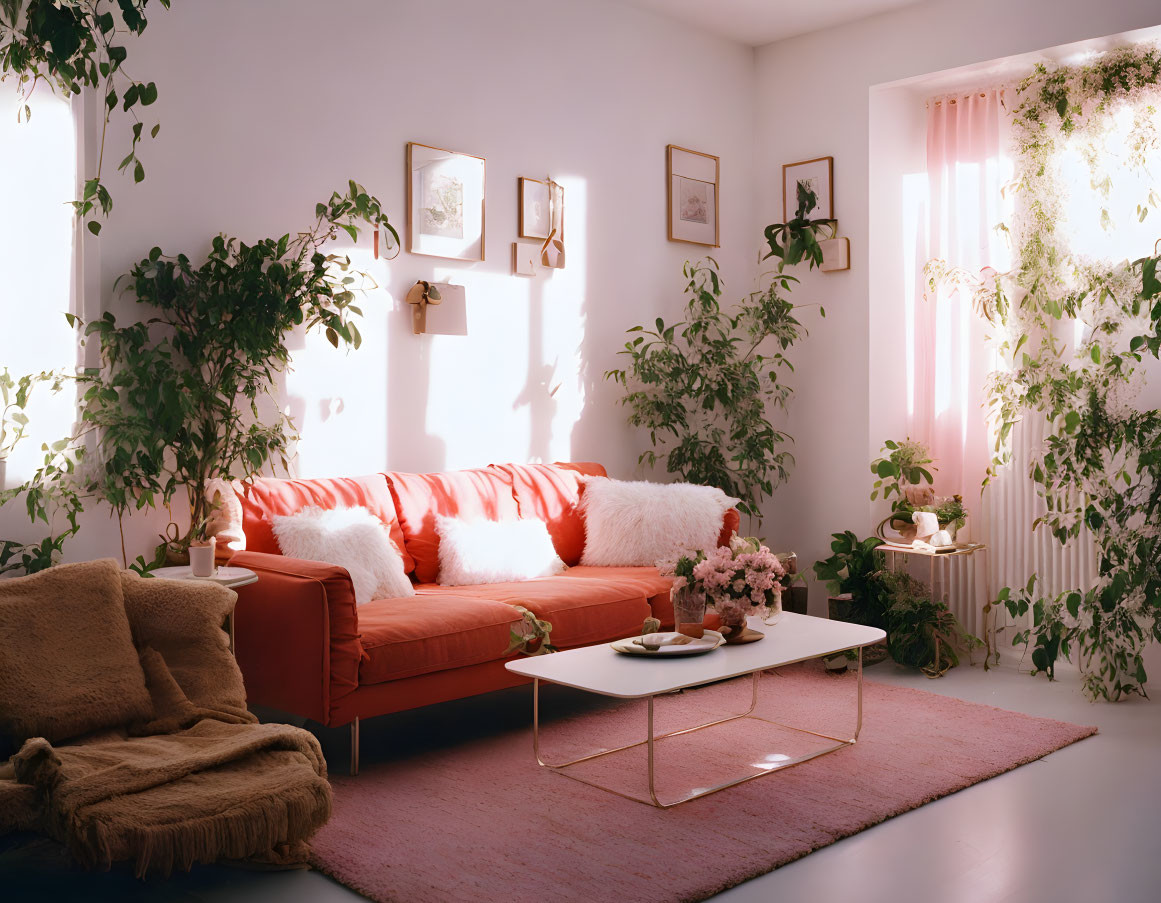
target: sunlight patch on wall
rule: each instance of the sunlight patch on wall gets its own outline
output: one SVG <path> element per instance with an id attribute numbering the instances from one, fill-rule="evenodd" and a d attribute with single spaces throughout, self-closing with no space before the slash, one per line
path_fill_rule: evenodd
<path id="1" fill-rule="evenodd" d="M 16 123 L 16 92 L 9 83 L 0 86 L 0 186 L 0 237 L 0 367 L 7 367 L 15 379 L 24 374 L 56 369 L 74 373 L 77 357 L 74 334 L 63 316 L 72 306 L 74 216 L 69 203 L 76 195 L 77 163 L 74 124 L 70 103 L 43 91 L 33 100 L 30 122 Z M 9 487 L 29 477 L 42 460 L 41 445 L 69 435 L 75 418 L 74 393 L 69 386 L 54 397 L 43 384 L 33 394 L 27 412 L 31 421 L 26 437 L 8 461 L 7 480 Z"/>
<path id="2" fill-rule="evenodd" d="M 583 179 L 559 179 L 565 187 L 566 268 L 541 269 L 531 278 L 512 275 L 509 256 L 496 248 L 515 238 L 515 227 L 489 222 L 490 243 L 487 263 L 468 265 L 406 253 L 390 261 L 371 261 L 368 249 L 334 246 L 337 253 L 350 253 L 354 267 L 371 272 L 382 287 L 355 302 L 365 313 L 357 322 L 364 338 L 360 350 L 336 351 L 321 333 L 297 334 L 291 339 L 292 370 L 286 375 L 284 401 L 300 432 L 292 473 L 304 477 L 375 472 L 385 470 L 434 471 L 509 462 L 571 460 L 573 432 L 585 402 L 582 348 L 587 270 L 586 229 L 586 186 Z M 468 335 L 412 334 L 411 310 L 402 297 L 417 278 L 464 286 Z"/>
<path id="3" fill-rule="evenodd" d="M 383 288 L 385 263 L 373 260 L 370 248 L 330 245 L 327 252 L 350 255 L 353 268 L 371 274 L 381 287 L 356 298 L 355 305 L 361 308 L 364 316 L 352 318 L 362 335 L 362 346 L 357 350 L 333 347 L 320 329 L 308 333 L 298 330 L 289 340 L 293 369 L 286 374 L 284 404 L 293 418 L 300 435 L 291 472 L 298 476 L 313 477 L 373 473 L 386 469 L 386 431 L 384 427 L 389 392 L 385 369 L 388 327 L 400 328 L 398 320 L 390 320 L 392 300 Z"/>
<path id="4" fill-rule="evenodd" d="M 571 460 L 572 432 L 584 405 L 581 349 L 587 266 L 585 180 L 560 178 L 565 188 L 565 269 L 539 269 L 534 277 L 513 277 L 509 272 L 467 273 L 450 267 L 436 269 L 437 280 L 462 281 L 467 287 L 468 337 L 431 336 L 431 364 L 423 430 L 446 449 L 445 467 L 455 468 L 507 461 Z"/>
<path id="5" fill-rule="evenodd" d="M 901 213 L 902 231 L 902 283 L 904 298 L 904 339 L 908 418 L 914 417 L 916 404 L 916 377 L 917 371 L 916 352 L 917 304 L 925 303 L 920 254 L 925 256 L 928 240 L 925 220 L 928 196 L 928 179 L 926 173 L 911 173 L 903 176 Z"/>

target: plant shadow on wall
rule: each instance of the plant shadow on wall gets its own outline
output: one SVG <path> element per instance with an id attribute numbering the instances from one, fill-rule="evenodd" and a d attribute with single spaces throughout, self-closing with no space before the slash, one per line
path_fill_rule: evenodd
<path id="1" fill-rule="evenodd" d="M 1014 616 L 1034 615 L 1034 625 L 1016 635 L 1015 642 L 1031 645 L 1033 668 L 1053 678 L 1057 657 L 1076 658 L 1089 697 L 1113 700 L 1146 691 L 1142 651 L 1150 639 L 1161 641 L 1161 410 L 1137 410 L 1131 401 L 1142 382 L 1144 356 L 1161 357 L 1161 284 L 1158 254 L 1109 265 L 1090 258 L 1085 247 L 1071 248 L 1061 225 L 1070 190 L 1061 171 L 1065 148 L 1078 146 L 1086 184 L 1097 193 L 1100 231 L 1114 229 L 1117 217 L 1143 221 L 1161 205 L 1160 193 L 1148 187 L 1133 210 L 1110 209 L 1114 179 L 1133 172 L 1153 179 L 1161 151 L 1157 136 L 1161 123 L 1161 52 L 1153 45 L 1112 51 L 1083 66 L 1038 67 L 1019 87 L 1020 102 L 1014 113 L 1017 214 L 1013 223 L 1000 226 L 1012 236 L 1018 264 L 1012 273 L 973 275 L 937 259 L 927 264 L 928 293 L 950 286 L 973 293 L 976 310 L 992 324 L 1003 367 L 989 377 L 990 402 L 998 436 L 992 470 L 1007 463 L 1007 441 L 1014 424 L 1029 413 L 1047 418 L 1050 435 L 1029 469 L 1048 510 L 1036 522 L 1062 543 L 1078 535 L 1082 522 L 1092 530 L 1098 549 L 1098 581 L 1050 598 L 1039 596 L 1034 579 L 1020 593 L 1005 587 L 998 600 Z M 1071 321 L 1084 329 L 1076 354 L 1070 352 L 1057 327 Z M 1109 151 L 1115 132 L 1128 117 L 1121 153 Z M 1112 163 L 1125 158 L 1127 172 L 1114 173 Z"/>
<path id="2" fill-rule="evenodd" d="M 222 235 L 214 238 L 207 261 L 197 268 L 184 253 L 171 258 L 156 247 L 128 273 L 136 300 L 156 313 L 151 318 L 120 327 L 111 313 L 87 324 L 68 318 L 100 345 L 100 365 L 79 375 L 81 430 L 59 452 L 68 462 L 67 468 L 49 460 L 26 485 L 10 492 L 27 494 L 30 514 L 34 498 L 81 491 L 111 505 L 119 520 L 126 512 L 169 504 L 182 488 L 188 496 L 191 520 L 184 532 L 173 524 L 150 562 L 140 555 L 133 566 L 143 570 L 185 553 L 191 541 L 203 539 L 213 510 L 209 489 L 213 479 L 249 479 L 273 461 L 285 465 L 294 425 L 280 409 L 265 420 L 259 404 L 272 393 L 275 379 L 291 365 L 285 337 L 296 327 L 321 328 L 332 345 L 357 348 L 362 340 L 353 318 L 361 315 L 354 292 L 368 288 L 369 276 L 351 271 L 349 258 L 321 251 L 341 230 L 357 241 L 359 222 L 385 230 L 398 248 L 398 237 L 376 198 L 352 181 L 345 192 L 315 206 L 315 223 L 308 231 L 247 244 Z"/>
<path id="3" fill-rule="evenodd" d="M 739 500 L 738 509 L 759 522 L 761 504 L 788 476 L 794 457 L 785 446 L 792 439 L 772 424 L 770 410 L 785 410 L 793 390 L 779 379 L 783 371 L 794 371 L 787 353 L 807 332 L 794 314 L 799 309 L 784 296 L 797 279 L 779 272 L 769 277 L 767 288 L 754 292 L 729 313 L 721 306 L 722 284 L 713 257 L 702 264 L 685 263 L 688 299 L 683 320 L 668 325 L 659 317 L 652 328 L 637 325 L 627 331 L 633 336 L 619 353 L 629 358 L 628 366 L 604 374 L 627 391 L 620 403 L 629 408 L 629 423 L 648 430 L 651 448 L 640 455 L 639 461 L 652 467 L 662 458 L 667 471 L 688 482 L 716 487 Z"/>

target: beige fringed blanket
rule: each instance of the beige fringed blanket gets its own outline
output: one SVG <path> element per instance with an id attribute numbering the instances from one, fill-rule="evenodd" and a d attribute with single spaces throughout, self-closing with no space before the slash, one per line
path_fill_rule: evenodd
<path id="1" fill-rule="evenodd" d="M 305 842 L 330 817 L 331 795 L 321 750 L 312 734 L 286 725 L 259 725 L 247 710 L 241 678 L 220 626 L 237 596 L 214 585 L 142 579 L 108 561 L 58 567 L 50 579 L 24 578 L 0 585 L 0 734 L 19 741 L 19 750 L 0 770 L 0 835 L 17 830 L 38 830 L 65 844 L 77 861 L 88 867 L 106 867 L 114 861 L 135 860 L 138 874 L 222 859 L 254 859 L 287 866 L 305 862 Z M 52 614 L 62 593 L 82 602 Z M 80 724 L 87 734 L 71 736 Z"/>

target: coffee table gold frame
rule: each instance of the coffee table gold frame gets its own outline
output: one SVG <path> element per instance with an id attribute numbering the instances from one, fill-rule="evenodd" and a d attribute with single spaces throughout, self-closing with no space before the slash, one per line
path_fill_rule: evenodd
<path id="1" fill-rule="evenodd" d="M 745 712 L 690 727 L 654 735 L 654 695 L 647 696 L 647 739 L 612 749 L 604 750 L 564 762 L 557 763 L 545 762 L 540 753 L 539 699 L 540 679 L 533 678 L 533 751 L 538 764 L 568 778 L 628 799 L 665 809 L 673 807 L 836 751 L 855 744 L 861 731 L 863 716 L 863 682 L 862 647 L 857 647 L 857 714 L 854 734 L 849 740 L 771 720 L 753 714 L 758 704 L 760 675 L 768 668 L 752 671 L 752 697 L 750 707 Z M 697 790 L 672 801 L 663 802 L 658 798 L 655 785 L 655 746 L 660 740 L 701 730 L 738 719 L 751 719 L 835 742 L 820 750 L 775 764 L 754 773 L 730 780 L 707 789 Z M 566 769 L 581 763 L 637 747 L 647 745 L 648 798 L 623 792 L 568 772 Z"/>

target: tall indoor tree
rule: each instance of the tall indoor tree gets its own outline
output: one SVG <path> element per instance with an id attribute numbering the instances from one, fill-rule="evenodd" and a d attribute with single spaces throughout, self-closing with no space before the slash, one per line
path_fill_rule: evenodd
<path id="1" fill-rule="evenodd" d="M 371 277 L 350 269 L 350 258 L 322 250 L 343 231 L 355 240 L 361 223 L 386 232 L 397 248 L 399 239 L 377 199 L 352 180 L 345 194 L 336 193 L 315 208 L 315 222 L 308 231 L 247 243 L 221 235 L 213 238 L 207 261 L 196 267 L 184 253 L 169 257 L 156 247 L 128 273 L 128 287 L 148 318 L 120 326 L 111 312 L 83 326 L 85 336 L 100 343 L 100 366 L 82 373 L 80 380 L 82 435 L 94 434 L 86 489 L 110 504 L 119 516 L 132 510 L 168 504 L 180 490 L 188 497 L 191 520 L 171 544 L 182 550 L 203 530 L 212 508 L 206 489 L 213 478 L 249 478 L 273 461 L 284 465 L 294 425 L 273 398 L 277 377 L 291 365 L 286 336 L 297 327 L 322 329 L 332 345 L 358 348 L 362 339 L 353 318 L 362 315 L 354 292 L 367 287 Z M 155 561 L 163 560 L 167 545 L 163 542 Z"/>
<path id="2" fill-rule="evenodd" d="M 765 288 L 752 294 L 729 312 L 721 307 L 722 284 L 715 261 L 709 257 L 703 265 L 685 263 L 687 301 L 684 319 L 668 325 L 658 317 L 652 329 L 639 325 L 627 330 L 631 337 L 620 353 L 628 358 L 628 366 L 605 373 L 626 391 L 620 402 L 629 408 L 629 424 L 647 429 L 651 447 L 640 455 L 639 462 L 653 466 L 662 457 L 667 471 L 690 482 L 717 487 L 739 500 L 739 510 L 760 521 L 760 504 L 788 475 L 794 457 L 785 446 L 791 438 L 771 422 L 771 410 L 785 409 L 793 391 L 779 376 L 794 369 L 786 352 L 807 333 L 795 315 L 796 308 L 785 296 L 796 279 L 780 272 L 773 274 Z"/>

